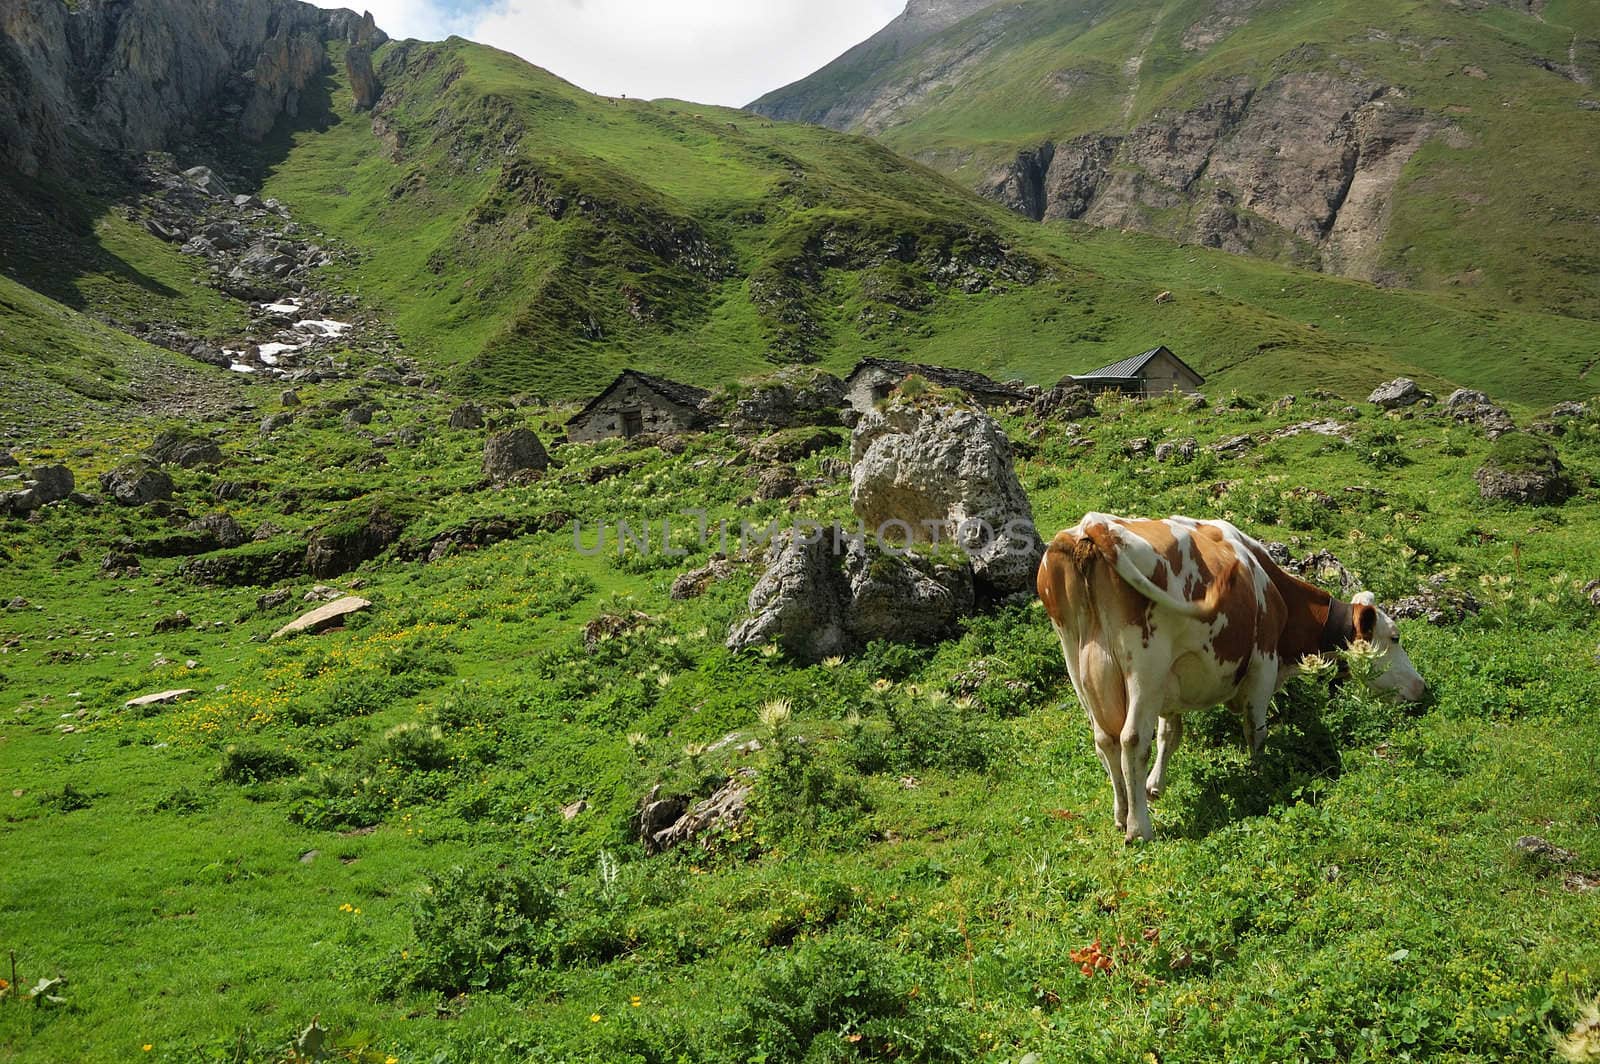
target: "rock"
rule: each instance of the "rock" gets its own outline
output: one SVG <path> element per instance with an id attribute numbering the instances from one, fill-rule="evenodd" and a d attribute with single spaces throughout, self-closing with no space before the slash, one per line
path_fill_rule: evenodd
<path id="1" fill-rule="evenodd" d="M 571 821 L 588 809 L 588 803 L 584 800 L 579 800 L 561 808 L 561 813 L 564 820 Z"/>
<path id="2" fill-rule="evenodd" d="M 99 478 L 100 485 L 118 504 L 126 506 L 143 506 L 161 500 L 170 499 L 175 487 L 170 476 L 141 462 L 133 462 L 103 474 Z"/>
<path id="3" fill-rule="evenodd" d="M 209 197 L 215 199 L 231 198 L 232 194 L 218 176 L 206 166 L 196 166 L 185 171 L 183 175 L 191 185 Z"/>
<path id="4" fill-rule="evenodd" d="M 19 611 L 29 609 L 31 605 L 28 600 L 20 596 L 15 596 L 6 603 L 9 610 Z"/>
<path id="5" fill-rule="evenodd" d="M 1173 293 L 1169 290 L 1165 290 L 1155 295 L 1154 302 L 1158 305 L 1160 305 L 1172 302 L 1174 298 Z"/>
<path id="6" fill-rule="evenodd" d="M 760 461 L 776 463 L 793 463 L 838 445 L 841 441 L 840 436 L 834 431 L 824 428 L 800 428 L 774 433 L 756 442 L 750 449 L 751 456 Z"/>
<path id="7" fill-rule="evenodd" d="M 1123 446 L 1124 454 L 1130 458 L 1137 458 L 1152 453 L 1152 447 L 1151 440 L 1146 437 L 1135 437 L 1126 441 Z"/>
<path id="8" fill-rule="evenodd" d="M 229 549 L 240 546 L 249 541 L 249 537 L 238 523 L 231 515 L 224 513 L 213 513 L 202 516 L 186 525 L 186 530 L 209 536 L 215 543 L 214 549 Z"/>
<path id="9" fill-rule="evenodd" d="M 602 614 L 587 623 L 583 631 L 583 639 L 586 651 L 594 653 L 600 645 L 614 638 L 632 631 L 650 620 L 648 616 L 636 611 L 630 614 Z"/>
<path id="10" fill-rule="evenodd" d="M 1587 417 L 1589 410 L 1588 406 L 1585 402 L 1567 401 L 1558 404 L 1551 410 L 1550 417 L 1555 420 L 1566 420 Z"/>
<path id="11" fill-rule="evenodd" d="M 851 469 L 850 463 L 844 459 L 828 456 L 819 461 L 819 471 L 825 477 L 832 480 L 840 480 L 850 477 Z"/>
<path id="12" fill-rule="evenodd" d="M 1369 396 L 1367 401 L 1384 409 L 1395 409 L 1409 406 L 1431 397 L 1409 378 L 1397 378 L 1377 387 Z"/>
<path id="13" fill-rule="evenodd" d="M 1516 426 L 1507 411 L 1491 402 L 1484 392 L 1462 388 L 1455 391 L 1445 401 L 1445 411 L 1456 420 L 1476 425 L 1484 430 L 1489 439 L 1494 440 L 1508 432 L 1514 431 Z"/>
<path id="14" fill-rule="evenodd" d="M 1335 438 L 1348 438 L 1348 426 L 1337 420 L 1328 418 L 1300 422 L 1271 433 L 1270 439 L 1284 439 L 1306 434 L 1312 434 Z"/>
<path id="15" fill-rule="evenodd" d="M 732 628 L 725 644 L 731 649 L 740 650 L 776 643 L 786 652 L 801 661 L 814 662 L 852 650 L 841 613 L 846 595 L 840 558 L 835 554 L 831 537 L 825 534 L 811 542 L 801 535 L 775 540 L 769 551 L 768 567 L 751 592 L 747 603 L 750 616 Z"/>
<path id="16" fill-rule="evenodd" d="M 366 561 L 376 557 L 397 539 L 402 528 L 401 521 L 383 506 L 374 506 L 363 519 L 355 518 L 316 528 L 311 534 L 305 550 L 304 571 L 315 578 L 326 579 L 342 575 L 353 570 Z"/>
<path id="17" fill-rule="evenodd" d="M 320 856 L 321 851 L 317 849 L 312 849 L 303 853 L 299 859 L 300 863 L 310 865 Z"/>
<path id="18" fill-rule="evenodd" d="M 349 617 L 371 607 L 371 602 L 358 597 L 350 596 L 335 600 L 304 615 L 284 626 L 272 635 L 272 639 L 303 633 L 316 633 L 341 624 Z"/>
<path id="19" fill-rule="evenodd" d="M 156 705 L 171 704 L 196 693 L 193 689 L 172 689 L 138 697 L 128 700 L 125 704 L 125 708 L 138 708 Z"/>
<path id="20" fill-rule="evenodd" d="M 712 584 L 730 578 L 736 572 L 734 563 L 719 555 L 712 558 L 706 566 L 683 573 L 673 581 L 670 592 L 670 597 L 675 600 L 685 600 L 695 598 L 704 594 Z"/>
<path id="21" fill-rule="evenodd" d="M 1584 586 L 1583 592 L 1591 605 L 1597 609 L 1600 609 L 1600 580 L 1594 580 Z"/>
<path id="22" fill-rule="evenodd" d="M 484 414 L 482 407 L 472 403 L 463 403 L 455 408 L 451 413 L 448 424 L 451 429 L 474 430 L 483 428 L 485 423 Z"/>
<path id="23" fill-rule="evenodd" d="M 765 471 L 761 476 L 756 491 L 756 498 L 762 500 L 778 500 L 790 498 L 800 488 L 801 483 L 795 470 L 791 467 L 776 467 Z"/>
<path id="24" fill-rule="evenodd" d="M 756 775 L 750 768 L 740 768 L 712 795 L 698 802 L 662 827 L 648 830 L 666 819 L 672 808 L 658 800 L 647 804 L 640 816 L 641 838 L 648 853 L 658 853 L 686 843 L 698 840 L 704 849 L 713 849 L 718 837 L 732 831 L 744 820 Z"/>
<path id="25" fill-rule="evenodd" d="M 1228 437 L 1210 446 L 1208 450 L 1221 457 L 1237 457 L 1254 448 L 1256 442 L 1253 437 L 1248 434 L 1241 434 Z"/>
<path id="26" fill-rule="evenodd" d="M 286 408 L 292 408 L 301 405 L 301 400 L 297 390 L 293 389 L 287 389 L 282 392 L 280 399 L 281 405 Z"/>
<path id="27" fill-rule="evenodd" d="M 1067 421 L 1082 420 L 1094 416 L 1098 413 L 1092 394 L 1082 386 L 1072 383 L 1070 377 L 1032 402 L 1032 410 L 1037 417 Z"/>
<path id="28" fill-rule="evenodd" d="M 1155 447 L 1154 458 L 1158 463 L 1165 463 L 1170 461 L 1187 462 L 1193 459 L 1198 449 L 1197 440 L 1191 436 L 1179 440 L 1163 442 Z"/>
<path id="29" fill-rule="evenodd" d="M 518 428 L 492 435 L 485 445 L 483 467 L 485 476 L 494 484 L 504 484 L 519 476 L 545 470 L 549 464 L 548 455 L 536 435 L 528 428 Z"/>
<path id="30" fill-rule="evenodd" d="M 75 478 L 69 469 L 63 465 L 35 466 L 31 471 L 32 489 L 40 505 L 46 505 L 69 498 L 75 490 Z"/>
<path id="31" fill-rule="evenodd" d="M 879 639 L 894 642 L 928 642 L 948 634 L 975 605 L 973 567 L 936 564 L 921 558 L 890 553 L 863 537 L 852 537 L 836 526 L 821 532 L 813 539 L 795 534 L 776 539 L 769 551 L 768 568 L 751 593 L 747 604 L 750 616 L 733 627 L 726 644 L 731 650 L 751 649 L 774 642 L 796 660 L 811 662 L 851 651 Z"/>
<path id="32" fill-rule="evenodd" d="M 1425 619 L 1429 624 L 1440 626 L 1455 624 L 1481 611 L 1482 605 L 1472 592 L 1450 586 L 1446 576 L 1439 574 L 1430 578 L 1417 593 L 1397 600 L 1387 607 L 1390 616 L 1396 619 Z"/>
<path id="33" fill-rule="evenodd" d="M 193 623 L 187 614 L 180 610 L 166 617 L 161 618 L 154 623 L 153 630 L 155 634 L 162 634 L 173 631 L 186 630 L 193 627 Z"/>
<path id="34" fill-rule="evenodd" d="M 169 430 L 160 434 L 147 451 L 149 459 L 159 465 L 175 465 L 186 469 L 202 465 L 217 465 L 222 463 L 223 455 L 220 448 L 214 441 L 179 430 Z"/>
<path id="35" fill-rule="evenodd" d="M 281 411 L 265 416 L 259 426 L 260 435 L 269 436 L 281 429 L 292 425 L 297 418 L 292 411 Z"/>
<path id="36" fill-rule="evenodd" d="M 846 384 L 836 376 L 809 367 L 795 367 L 781 370 L 755 385 L 749 396 L 736 402 L 734 413 L 734 422 L 778 428 L 839 424 L 840 411 L 846 404 Z"/>
<path id="37" fill-rule="evenodd" d="M 1015 473 L 1012 444 L 996 421 L 977 409 L 946 406 L 925 408 L 893 402 L 862 415 L 853 433 L 851 499 L 854 512 L 873 534 L 909 530 L 912 542 L 944 541 L 955 543 L 965 551 L 977 580 L 980 598 L 987 600 L 1031 592 L 1043 545 L 1034 526 L 1031 506 Z"/>
<path id="38" fill-rule="evenodd" d="M 276 609 L 288 603 L 292 597 L 292 591 L 286 588 L 272 591 L 257 597 L 256 608 L 258 612 L 264 612 Z"/>
<path id="39" fill-rule="evenodd" d="M 1563 866 L 1577 862 L 1578 854 L 1553 844 L 1540 836 L 1520 836 L 1513 845 L 1513 850 L 1521 857 L 1537 863 L 1552 866 Z"/>
<path id="40" fill-rule="evenodd" d="M 354 96 L 356 111 L 371 110 L 377 102 L 382 90 L 373 67 L 371 51 L 365 45 L 351 44 L 346 51 L 346 69 Z"/>
<path id="41" fill-rule="evenodd" d="M 0 450 L 0 468 L 15 468 L 19 467 L 20 463 L 9 451 Z"/>
<path id="42" fill-rule="evenodd" d="M 1484 465 L 1475 472 L 1482 499 L 1524 505 L 1550 505 L 1562 503 L 1572 493 L 1572 486 L 1554 449 L 1548 442 L 1534 436 L 1511 432 L 1496 441 Z"/>
<path id="43" fill-rule="evenodd" d="M 684 799 L 678 797 L 660 798 L 660 785 L 655 785 L 641 804 L 636 821 L 640 840 L 649 849 L 653 846 L 656 835 L 667 830 L 683 816 L 687 803 Z"/>
<path id="44" fill-rule="evenodd" d="M 348 428 L 355 428 L 368 425 L 373 421 L 374 411 L 370 405 L 362 404 L 352 408 L 343 414 L 342 423 Z"/>

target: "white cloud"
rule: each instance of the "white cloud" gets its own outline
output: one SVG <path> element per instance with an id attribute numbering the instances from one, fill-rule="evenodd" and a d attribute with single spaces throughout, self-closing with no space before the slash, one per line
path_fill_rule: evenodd
<path id="1" fill-rule="evenodd" d="M 667 96 L 734 107 L 810 73 L 881 27 L 900 11 L 904 0 L 491 0 L 367 0 L 378 25 L 393 36 L 437 39 L 453 33 L 510 51 L 589 90 L 605 94 L 653 98 Z"/>

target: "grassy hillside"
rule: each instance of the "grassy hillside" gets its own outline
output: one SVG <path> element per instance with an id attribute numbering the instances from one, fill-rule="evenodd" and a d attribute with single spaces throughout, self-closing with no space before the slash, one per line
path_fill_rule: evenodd
<path id="1" fill-rule="evenodd" d="M 375 603 L 340 632 L 282 642 L 263 638 L 304 608 L 311 579 L 285 581 L 287 601 L 259 606 L 264 587 L 196 586 L 156 551 L 185 517 L 212 511 L 218 482 L 248 485 L 226 508 L 246 530 L 273 521 L 280 539 L 223 554 L 268 550 L 381 504 L 403 515 L 410 544 L 489 516 L 533 521 L 560 510 L 584 523 L 662 517 L 689 506 L 756 523 L 787 515 L 783 502 L 746 503 L 764 468 L 747 441 L 719 434 L 689 439 L 685 453 L 565 446 L 540 482 L 486 492 L 478 474 L 483 433 L 442 428 L 451 399 L 381 389 L 369 434 L 339 424 L 349 384 L 306 387 L 298 421 L 265 439 L 250 414 L 202 423 L 227 455 L 221 469 L 179 471 L 171 521 L 139 509 L 55 507 L 5 527 L 4 586 L 0 667 L 0 848 L 7 854 L 0 924 L 24 986 L 60 976 L 59 1006 L 0 999 L 3 1059 L 287 1060 L 289 1039 L 319 1016 L 347 1060 L 616 1061 L 1158 1059 L 1548 1060 L 1546 1026 L 1569 1026 L 1579 997 L 1600 992 L 1599 892 L 1581 893 L 1510 847 L 1532 833 L 1577 853 L 1574 871 L 1599 870 L 1597 614 L 1580 588 L 1596 574 L 1600 427 L 1574 422 L 1556 445 L 1581 488 L 1565 507 L 1513 511 L 1479 503 L 1471 475 L 1490 445 L 1433 414 L 1394 419 L 1303 398 L 1283 413 L 1234 399 L 1194 413 L 1174 404 L 1108 404 L 1075 441 L 1061 426 L 1008 419 L 1040 524 L 1057 528 L 1088 509 L 1225 516 L 1300 553 L 1327 547 L 1387 602 L 1437 580 L 1482 602 L 1482 613 L 1446 627 L 1404 621 L 1404 638 L 1434 697 L 1414 710 L 1300 683 L 1280 703 L 1264 763 L 1250 766 L 1225 711 L 1199 716 L 1156 813 L 1158 843 L 1128 850 L 1110 824 L 1108 788 L 1043 614 L 1030 605 L 972 621 L 955 641 L 925 650 L 883 647 L 812 669 L 721 648 L 756 575 L 749 565 L 696 601 L 670 600 L 668 586 L 712 549 L 690 543 L 683 558 L 580 554 L 567 527 L 421 563 L 389 552 L 333 583 Z M 740 764 L 759 770 L 753 821 L 715 849 L 646 857 L 628 822 L 652 785 L 691 794 Z M 1304 434 L 1176 466 L 1123 457 L 1127 440 L 1270 434 L 1321 416 L 1348 423 L 1352 444 Z M 148 445 L 153 428 L 90 415 L 81 434 L 34 444 L 23 460 L 66 459 L 83 481 Z M 823 519 L 848 513 L 848 485 L 821 472 L 843 443 L 799 464 L 820 489 L 796 514 Z M 780 696 L 796 711 L 786 739 L 775 740 L 756 714 Z M 143 571 L 106 576 L 99 559 L 126 536 Z M 565 409 L 497 410 L 548 437 Z M 172 687 L 196 691 L 175 705 L 128 710 L 127 699 Z"/>
<path id="2" fill-rule="evenodd" d="M 1595 84 L 1600 75 L 1600 10 L 1582 0 L 1552 0 L 1531 13 L 1523 3 L 1358 0 L 1334 5 L 1293 0 L 1027 0 L 994 5 L 909 49 L 865 48 L 751 105 L 765 113 L 855 128 L 974 187 L 1025 149 L 1090 133 L 1120 133 L 1193 106 L 1226 83 L 1243 92 L 1293 72 L 1330 71 L 1356 82 L 1395 86 L 1404 102 L 1448 121 L 1454 133 L 1434 138 L 1406 167 L 1394 199 L 1390 228 L 1372 270 L 1429 290 L 1468 288 L 1491 304 L 1548 308 L 1592 318 L 1600 316 L 1596 263 L 1595 179 L 1586 148 L 1600 133 Z"/>
<path id="3" fill-rule="evenodd" d="M 378 58 L 387 93 L 376 115 L 357 111 L 342 74 L 328 77 L 298 128 L 282 128 L 259 153 L 222 153 L 231 180 L 287 202 L 297 222 L 342 250 L 317 287 L 355 295 L 375 319 L 393 326 L 409 353 L 464 392 L 584 397 L 628 365 L 707 385 L 730 381 L 782 362 L 809 358 L 842 373 L 867 354 L 936 361 L 1043 384 L 1165 342 L 1212 379 L 1213 389 L 1325 387 L 1353 397 L 1402 372 L 1439 391 L 1466 384 L 1527 408 L 1600 391 L 1592 324 L 1571 318 L 1485 303 L 1470 294 L 1388 290 L 1155 239 L 1070 225 L 1035 226 L 863 138 L 698 105 L 596 98 L 502 52 L 454 40 L 440 45 L 387 45 Z M 5 208 L 24 221 L 5 246 L 8 275 L 96 316 L 125 324 L 174 324 L 216 342 L 237 344 L 245 309 L 209 288 L 199 266 L 136 224 L 104 175 L 93 192 L 25 187 Z M 19 344 L 9 356 L 21 368 L 45 348 Z"/>

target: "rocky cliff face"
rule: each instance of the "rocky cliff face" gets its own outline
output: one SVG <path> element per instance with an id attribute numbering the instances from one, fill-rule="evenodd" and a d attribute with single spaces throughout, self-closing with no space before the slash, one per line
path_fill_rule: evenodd
<path id="1" fill-rule="evenodd" d="M 369 49 L 387 40 L 370 18 L 347 10 L 329 11 L 295 0 L 82 0 L 70 7 L 61 0 L 0 0 L 0 153 L 26 175 L 70 168 L 75 145 L 112 150 L 153 150 L 173 147 L 201 125 L 221 121 L 248 142 L 260 140 L 282 116 L 297 114 L 301 93 L 328 68 L 328 44 L 339 41 Z"/>
<path id="2" fill-rule="evenodd" d="M 1389 195 L 1407 160 L 1434 135 L 1460 142 L 1462 135 L 1448 121 L 1409 104 L 1403 90 L 1355 77 L 1318 71 L 1285 74 L 1257 90 L 1246 77 L 1224 81 L 1203 101 L 1183 111 L 1159 113 L 1125 134 L 1089 135 L 1025 150 L 980 185 L 980 191 L 1037 220 L 1071 218 L 1103 226 L 1154 231 L 1237 252 L 1263 253 L 1370 278 L 1388 221 Z"/>

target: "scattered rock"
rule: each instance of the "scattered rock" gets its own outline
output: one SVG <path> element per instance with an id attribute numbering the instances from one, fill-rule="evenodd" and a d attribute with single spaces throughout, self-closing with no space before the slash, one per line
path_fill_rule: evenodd
<path id="1" fill-rule="evenodd" d="M 836 526 L 811 538 L 795 534 L 776 539 L 769 551 L 768 568 L 748 597 L 749 617 L 734 626 L 726 641 L 730 650 L 750 649 L 774 643 L 799 661 L 814 662 L 833 655 L 847 653 L 876 640 L 896 642 L 929 642 L 950 633 L 961 617 L 972 612 L 975 600 L 973 567 L 938 564 L 916 556 L 893 554 L 862 537 L 852 537 Z"/>
<path id="2" fill-rule="evenodd" d="M 67 499 L 75 491 L 75 478 L 69 469 L 63 465 L 36 466 L 31 470 L 32 488 L 41 506 Z"/>
<path id="3" fill-rule="evenodd" d="M 483 466 L 485 476 L 495 485 L 505 484 L 521 476 L 545 470 L 549 464 L 548 455 L 536 435 L 528 428 L 517 428 L 490 436 L 485 446 Z"/>
<path id="4" fill-rule="evenodd" d="M 1409 378 L 1397 378 L 1377 387 L 1369 396 L 1367 401 L 1384 409 L 1395 409 L 1407 407 L 1432 397 Z"/>
<path id="5" fill-rule="evenodd" d="M 301 400 L 297 391 L 293 389 L 287 389 L 282 392 L 280 400 L 282 406 L 286 408 L 291 408 L 301 406 Z"/>
<path id="6" fill-rule="evenodd" d="M 463 403 L 452 411 L 448 423 L 450 428 L 464 430 L 474 430 L 483 428 L 485 423 L 483 408 L 473 403 Z"/>
<path id="7" fill-rule="evenodd" d="M 840 411 L 846 403 L 846 386 L 844 381 L 830 374 L 809 367 L 795 367 L 779 371 L 756 385 L 749 396 L 737 402 L 734 412 L 734 422 L 778 428 L 839 424 Z"/>
<path id="8" fill-rule="evenodd" d="M 1349 430 L 1345 424 L 1335 419 L 1325 418 L 1300 422 L 1271 433 L 1271 439 L 1284 439 L 1306 434 L 1311 434 L 1334 438 L 1347 438 Z"/>
<path id="9" fill-rule="evenodd" d="M 1031 592 L 1043 545 L 1034 526 L 1031 505 L 1015 473 L 1012 443 L 996 421 L 979 410 L 949 406 L 920 408 L 911 403 L 894 403 L 862 414 L 853 434 L 851 500 L 855 514 L 871 532 L 908 531 L 912 542 L 947 541 L 961 546 L 970 561 L 981 599 L 990 600 Z"/>
<path id="10" fill-rule="evenodd" d="M 774 433 L 756 442 L 750 449 L 751 456 L 763 462 L 778 463 L 793 463 L 838 445 L 841 441 L 839 434 L 826 428 L 799 428 Z"/>
<path id="11" fill-rule="evenodd" d="M 588 809 L 588 803 L 584 800 L 579 800 L 561 808 L 561 813 L 564 820 L 571 821 Z"/>
<path id="12" fill-rule="evenodd" d="M 1576 862 L 1579 856 L 1572 851 L 1557 846 L 1541 837 L 1529 835 L 1518 838 L 1512 847 L 1519 856 L 1547 866 L 1566 866 Z"/>
<path id="13" fill-rule="evenodd" d="M 320 850 L 316 849 L 311 849 L 302 854 L 299 859 L 300 863 L 310 865 L 320 856 Z"/>
<path id="14" fill-rule="evenodd" d="M 1600 610 L 1600 580 L 1590 581 L 1583 589 L 1583 592 L 1587 597 L 1590 604 Z"/>
<path id="15" fill-rule="evenodd" d="M 1514 431 L 1516 426 L 1507 411 L 1492 402 L 1484 392 L 1461 388 L 1452 393 L 1444 403 L 1445 411 L 1457 421 L 1473 424 L 1483 429 L 1489 439 L 1496 440 L 1508 432 Z"/>
<path id="16" fill-rule="evenodd" d="M 1164 290 L 1156 295 L 1154 301 L 1158 305 L 1160 305 L 1172 302 L 1174 298 L 1173 293 L 1169 290 Z"/>
<path id="17" fill-rule="evenodd" d="M 215 545 L 212 549 L 229 549 L 240 546 L 249 541 L 249 538 L 235 519 L 228 513 L 210 513 L 191 522 L 186 526 L 187 530 L 208 537 Z"/>
<path id="18" fill-rule="evenodd" d="M 269 436 L 280 429 L 292 425 L 296 419 L 294 413 L 289 411 L 280 411 L 268 415 L 263 418 L 259 427 L 260 435 Z"/>
<path id="19" fill-rule="evenodd" d="M 1525 505 L 1549 505 L 1562 503 L 1571 493 L 1573 487 L 1553 447 L 1543 439 L 1526 434 L 1511 432 L 1497 440 L 1485 463 L 1475 474 L 1482 499 Z"/>
<path id="20" fill-rule="evenodd" d="M 362 404 L 349 409 L 343 416 L 342 423 L 348 428 L 356 428 L 371 424 L 374 416 L 374 410 L 370 405 Z"/>
<path id="21" fill-rule="evenodd" d="M 170 499 L 174 490 L 173 480 L 165 472 L 141 462 L 132 462 L 101 475 L 99 481 L 102 487 L 118 504 L 126 506 L 144 506 L 160 500 Z"/>
<path id="22" fill-rule="evenodd" d="M 1247 452 L 1255 447 L 1256 442 L 1250 434 L 1240 434 L 1225 438 L 1210 446 L 1207 450 L 1220 457 L 1237 457 Z"/>
<path id="23" fill-rule="evenodd" d="M 154 634 L 163 634 L 174 631 L 186 630 L 193 627 L 193 622 L 187 614 L 180 610 L 168 616 L 158 619 L 155 623 L 153 628 Z"/>
<path id="24" fill-rule="evenodd" d="M 640 816 L 641 840 L 650 854 L 658 853 L 686 843 L 698 840 L 704 849 L 713 849 L 718 837 L 730 832 L 744 820 L 756 776 L 752 769 L 740 768 L 712 795 L 698 802 L 674 819 L 667 820 L 673 806 L 660 800 L 648 800 Z M 667 826 L 651 828 L 665 821 Z M 675 800 L 679 809 L 685 803 Z"/>
<path id="25" fill-rule="evenodd" d="M 1070 382 L 1069 380 L 1040 395 L 1032 404 L 1032 411 L 1037 417 L 1066 421 L 1082 420 L 1094 416 L 1098 413 L 1092 394 L 1081 386 Z"/>
<path id="26" fill-rule="evenodd" d="M 683 573 L 673 581 L 669 597 L 675 600 L 685 600 L 695 598 L 704 594 L 712 584 L 730 578 L 735 572 L 735 564 L 719 554 L 713 558 L 706 566 Z"/>
<path id="27" fill-rule="evenodd" d="M 286 588 L 272 591 L 258 597 L 256 607 L 259 612 L 263 612 L 276 609 L 288 603 L 292 597 L 292 591 Z"/>
<path id="28" fill-rule="evenodd" d="M 1148 437 L 1135 437 L 1124 442 L 1123 449 L 1124 454 L 1130 458 L 1136 458 L 1151 454 L 1153 448 L 1151 441 Z"/>
<path id="29" fill-rule="evenodd" d="M 125 704 L 125 708 L 138 708 L 156 705 L 171 704 L 196 693 L 193 689 L 173 689 L 138 697 L 128 700 Z"/>
<path id="30" fill-rule="evenodd" d="M 151 461 L 159 465 L 174 465 L 186 469 L 204 465 L 220 465 L 223 461 L 222 451 L 215 441 L 179 430 L 169 430 L 160 434 L 148 449 L 147 454 Z"/>
<path id="31" fill-rule="evenodd" d="M 1198 449 L 1198 444 L 1196 439 L 1192 437 L 1187 437 L 1179 440 L 1164 442 L 1156 446 L 1154 453 L 1155 460 L 1159 463 L 1166 463 L 1172 461 L 1181 462 L 1187 462 L 1193 459 Z"/>
<path id="32" fill-rule="evenodd" d="M 800 487 L 801 483 L 795 470 L 791 467 L 777 467 L 765 471 L 761 476 L 756 491 L 756 498 L 762 500 L 780 500 L 790 498 Z"/>
<path id="33" fill-rule="evenodd" d="M 329 603 L 300 617 L 279 629 L 271 638 L 275 639 L 295 634 L 320 632 L 332 627 L 341 625 L 349 617 L 370 608 L 371 604 L 368 600 L 353 596 L 348 596 Z"/>
<path id="34" fill-rule="evenodd" d="M 403 526 L 400 520 L 383 506 L 374 506 L 363 519 L 356 518 L 324 526 L 312 531 L 305 550 L 304 571 L 313 577 L 323 579 L 340 576 L 357 568 L 364 562 L 376 557 L 396 540 Z"/>
<path id="35" fill-rule="evenodd" d="M 819 470 L 823 477 L 833 480 L 847 479 L 851 473 L 851 467 L 848 460 L 831 456 L 820 459 Z"/>
<path id="36" fill-rule="evenodd" d="M 1471 592 L 1450 586 L 1447 578 L 1442 573 L 1430 578 L 1417 593 L 1397 600 L 1388 607 L 1389 614 L 1396 619 L 1424 618 L 1429 624 L 1440 626 L 1458 623 L 1470 615 L 1476 615 L 1482 610 L 1482 604 Z"/>

